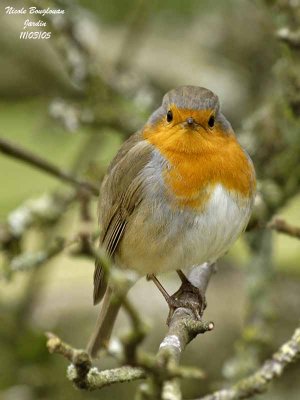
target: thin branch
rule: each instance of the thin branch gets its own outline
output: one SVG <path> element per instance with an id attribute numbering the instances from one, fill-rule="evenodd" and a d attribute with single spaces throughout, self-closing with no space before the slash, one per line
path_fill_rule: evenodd
<path id="1" fill-rule="evenodd" d="M 40 250 L 33 252 L 21 252 L 19 247 L 17 252 L 10 248 L 15 241 L 18 243 L 24 230 L 28 225 L 31 226 L 32 220 L 31 218 L 27 219 L 25 225 L 23 219 L 17 216 L 16 218 L 20 224 L 17 227 L 17 231 L 18 235 L 10 228 L 8 223 L 6 224 L 0 225 L 0 248 L 4 248 L 9 256 L 4 268 L 0 273 L 0 277 L 8 278 L 13 273 L 21 271 L 27 271 L 32 269 L 36 269 L 64 251 L 71 246 L 75 247 L 70 251 L 70 255 L 76 257 L 81 256 L 95 258 L 96 249 L 94 247 L 94 242 L 99 236 L 99 232 L 79 231 L 77 234 L 70 238 L 56 237 L 50 245 Z M 35 207 L 37 202 L 41 201 L 41 198 L 33 201 Z M 23 209 L 25 206 L 20 207 L 21 214 L 23 214 Z M 53 219 L 48 215 L 49 221 L 53 221 Z M 28 216 L 28 210 L 24 214 Z M 53 217 L 57 215 L 55 210 Z M 33 211 L 34 207 L 29 210 Z M 43 212 L 40 208 L 39 212 Z M 33 218 L 37 218 L 36 214 Z M 104 259 L 104 254 L 101 259 Z M 41 213 L 40 217 L 44 215 Z M 97 256 L 99 257 L 98 251 Z"/>
<path id="2" fill-rule="evenodd" d="M 267 391 L 269 383 L 281 376 L 287 366 L 299 359 L 300 355 L 300 327 L 295 330 L 295 331 L 291 339 L 282 345 L 277 352 L 273 355 L 271 359 L 267 360 L 258 371 L 248 377 L 241 380 L 231 387 L 213 393 L 209 395 L 205 396 L 197 400 L 237 400 L 250 398 L 256 395 Z"/>
<path id="3" fill-rule="evenodd" d="M 66 244 L 64 238 L 58 238 L 55 242 L 46 249 L 41 250 L 34 253 L 28 252 L 22 253 L 11 260 L 9 267 L 12 272 L 23 271 L 27 271 L 30 269 L 36 268 L 42 265 L 60 253 L 65 248 Z"/>
<path id="4" fill-rule="evenodd" d="M 197 321 L 193 318 L 191 310 L 183 308 L 179 308 L 174 312 L 168 333 L 160 345 L 159 351 L 157 355 L 158 364 L 165 363 L 168 370 L 176 369 L 179 365 L 180 358 L 187 344 L 199 334 L 210 331 L 214 328 L 214 324 L 211 322 Z M 174 378 L 172 379 L 167 379 L 163 382 L 161 395 L 163 400 L 177 400 L 181 399 L 181 394 L 178 379 Z"/>
<path id="5" fill-rule="evenodd" d="M 74 250 L 70 251 L 72 256 L 79 256 L 94 257 L 94 252 L 91 251 L 92 243 L 98 237 L 99 233 L 97 232 L 90 234 L 86 232 L 79 232 L 78 234 L 74 235 L 74 237 L 70 239 L 59 237 L 55 238 L 55 241 L 46 248 L 35 252 L 25 252 L 18 255 L 12 258 L 10 262 L 9 267 L 12 272 L 25 271 L 35 268 L 39 267 L 61 253 L 69 247 L 76 244 L 77 246 Z M 88 240 L 88 246 L 86 245 Z"/>
<path id="6" fill-rule="evenodd" d="M 177 400 L 181 399 L 181 393 L 178 380 L 176 377 L 170 379 L 169 376 L 176 370 L 180 370 L 179 364 L 181 356 L 187 344 L 199 334 L 212 330 L 215 325 L 211 322 L 205 322 L 201 320 L 196 320 L 193 311 L 187 305 L 176 309 L 170 319 L 168 332 L 161 343 L 157 354 L 155 367 L 150 372 L 150 379 L 147 388 L 144 384 L 140 389 L 140 398 L 154 399 L 159 398 L 166 400 Z M 215 270 L 215 266 L 207 263 L 193 269 L 189 275 L 188 278 L 199 291 L 201 296 L 197 293 L 189 291 L 182 291 L 176 299 L 183 304 L 188 304 L 196 306 L 200 309 L 203 307 L 202 302 L 205 298 L 205 293 L 209 282 Z M 198 370 L 202 375 L 203 379 L 203 372 Z"/>
<path id="7" fill-rule="evenodd" d="M 127 273 L 114 271 L 110 260 L 99 250 L 95 249 L 89 239 L 86 246 L 86 251 L 101 260 L 105 268 L 110 269 L 110 278 L 118 290 L 122 299 L 122 303 L 130 318 L 133 332 L 122 341 L 124 355 L 122 362 L 133 362 L 134 366 L 123 366 L 119 368 L 103 371 L 99 371 L 92 366 L 91 360 L 86 351 L 74 349 L 52 334 L 48 334 L 48 348 L 51 353 L 59 353 L 72 362 L 68 369 L 67 376 L 78 388 L 90 390 L 100 389 L 105 386 L 115 383 L 145 378 L 150 376 L 155 390 L 164 395 L 163 399 L 168 399 L 165 395 L 168 391 L 173 393 L 176 387 L 179 394 L 178 378 L 192 378 L 199 379 L 203 378 L 203 371 L 198 369 L 179 366 L 180 357 L 185 347 L 196 335 L 213 329 L 213 324 L 195 320 L 192 311 L 188 308 L 178 308 L 174 313 L 171 319 L 168 332 L 160 347 L 157 357 L 144 353 L 137 353 L 137 347 L 145 336 L 145 327 L 136 311 L 128 301 L 122 297 L 122 287 L 130 278 Z M 179 297 L 180 301 L 198 302 L 200 297 L 196 293 L 184 292 Z M 208 268 L 204 274 L 199 274 L 209 279 L 212 272 L 208 273 Z M 207 288 L 207 282 L 203 283 L 199 287 Z"/>
<path id="8" fill-rule="evenodd" d="M 99 189 L 91 183 L 83 180 L 81 180 L 69 173 L 61 169 L 55 165 L 33 153 L 20 147 L 15 144 L 0 138 L 0 152 L 9 156 L 23 161 L 28 164 L 62 180 L 78 188 L 86 190 L 95 196 L 99 195 Z"/>
<path id="9" fill-rule="evenodd" d="M 67 373 L 68 379 L 74 383 L 77 387 L 81 389 L 96 390 L 115 383 L 127 382 L 139 379 L 142 379 L 146 377 L 146 373 L 142 368 L 138 368 L 126 366 L 109 370 L 99 371 L 96 367 L 92 367 L 92 363 L 88 354 L 84 351 L 75 349 L 62 341 L 55 335 L 51 333 L 47 333 L 46 335 L 48 339 L 47 346 L 50 353 L 55 353 L 60 354 L 72 363 L 68 368 Z"/>
<path id="10" fill-rule="evenodd" d="M 300 239 L 300 227 L 292 225 L 291 225 L 284 220 L 284 219 L 276 217 L 277 218 L 272 219 L 267 226 L 269 229 L 276 230 L 277 232 L 286 234 L 292 237 Z"/>
<path id="11" fill-rule="evenodd" d="M 12 273 L 11 264 L 14 259 L 25 256 L 21 263 L 28 266 L 32 264 L 40 265 L 43 258 L 47 259 L 49 255 L 47 250 L 43 250 L 40 254 L 33 253 L 25 255 L 26 253 L 21 254 L 22 250 L 22 241 L 28 231 L 33 227 L 52 227 L 64 216 L 67 209 L 77 198 L 77 193 L 54 193 L 50 194 L 45 194 L 37 198 L 28 200 L 10 213 L 7 218 L 6 222 L 0 224 L 0 250 L 4 250 L 5 260 L 0 276 L 9 279 Z M 20 265 L 21 258 L 16 263 Z"/>
<path id="12" fill-rule="evenodd" d="M 133 381 L 139 379 L 143 379 L 149 376 L 149 371 L 156 369 L 160 370 L 150 355 L 143 354 L 144 366 L 131 366 L 127 365 L 117 368 L 101 371 L 94 367 L 88 353 L 84 350 L 75 349 L 63 341 L 57 336 L 52 333 L 46 333 L 47 341 L 47 347 L 50 353 L 58 353 L 71 362 L 67 370 L 67 378 L 75 384 L 79 389 L 90 390 L 102 389 L 104 387 L 112 384 Z M 161 368 L 166 379 L 181 378 L 194 378 L 196 379 L 203 378 L 203 372 L 193 368 L 170 368 L 168 369 Z M 144 362 L 147 358 L 148 362 Z"/>
<path id="13" fill-rule="evenodd" d="M 169 327 L 167 334 L 161 343 L 159 351 L 157 355 L 159 359 L 172 357 L 171 358 L 178 363 L 181 355 L 188 343 L 196 337 L 200 333 L 204 333 L 213 329 L 215 325 L 211 322 L 207 323 L 202 321 L 196 320 L 192 309 L 187 306 L 190 305 L 196 305 L 201 309 L 203 304 L 199 304 L 205 299 L 205 294 L 209 281 L 215 270 L 215 266 L 205 263 L 191 271 L 189 278 L 198 289 L 200 291 L 201 297 L 197 293 L 189 291 L 184 291 L 176 298 L 183 304 L 188 304 L 176 309 L 170 320 Z"/>

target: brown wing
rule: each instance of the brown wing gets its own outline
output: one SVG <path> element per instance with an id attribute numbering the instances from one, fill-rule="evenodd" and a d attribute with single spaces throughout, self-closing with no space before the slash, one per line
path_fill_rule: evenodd
<path id="1" fill-rule="evenodd" d="M 139 204 L 142 199 L 142 189 L 143 179 L 140 173 L 144 166 L 149 162 L 153 148 L 148 142 L 144 141 L 139 132 L 129 138 L 123 145 L 112 162 L 102 184 L 99 205 L 99 222 L 101 230 L 100 244 L 107 252 L 109 256 L 113 258 L 119 243 L 125 231 L 128 218 Z M 107 282 L 103 267 L 96 263 L 94 275 L 94 304 L 97 304 L 102 298 L 106 290 Z"/>

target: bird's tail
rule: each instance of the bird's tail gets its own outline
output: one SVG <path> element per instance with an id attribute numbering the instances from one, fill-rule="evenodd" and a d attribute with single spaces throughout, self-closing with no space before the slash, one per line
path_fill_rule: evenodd
<path id="1" fill-rule="evenodd" d="M 88 344 L 87 349 L 88 354 L 92 357 L 96 357 L 98 351 L 103 347 L 107 347 L 117 315 L 121 305 L 121 301 L 120 303 L 113 294 L 113 289 L 108 286 L 106 291 L 104 297 L 101 309 L 97 320 L 95 329 L 90 339 Z"/>

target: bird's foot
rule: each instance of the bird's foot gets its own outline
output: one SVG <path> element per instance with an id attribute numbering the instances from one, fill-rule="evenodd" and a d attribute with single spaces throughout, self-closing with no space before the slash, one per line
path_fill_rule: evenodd
<path id="1" fill-rule="evenodd" d="M 171 296 L 167 292 L 161 284 L 154 274 L 147 275 L 147 280 L 152 280 L 155 284 L 164 297 L 169 307 L 169 312 L 167 320 L 167 324 L 168 326 L 174 313 L 177 308 L 187 308 L 191 310 L 196 320 L 201 320 L 204 311 L 206 307 L 206 302 L 205 295 L 196 287 L 188 280 L 181 270 L 177 271 L 182 283 L 179 289 Z"/>
<path id="2" fill-rule="evenodd" d="M 167 321 L 168 326 L 174 313 L 177 308 L 187 308 L 191 310 L 196 320 L 201 320 L 204 311 L 207 305 L 205 295 L 202 294 L 199 289 L 192 284 L 185 276 L 184 274 L 180 275 L 179 273 L 182 283 L 179 289 L 171 296 L 166 300 L 169 306 L 169 313 Z"/>

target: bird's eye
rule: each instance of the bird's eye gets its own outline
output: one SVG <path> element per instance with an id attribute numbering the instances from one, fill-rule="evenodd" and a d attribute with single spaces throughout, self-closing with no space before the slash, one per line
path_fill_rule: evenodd
<path id="1" fill-rule="evenodd" d="M 210 126 L 212 128 L 214 126 L 215 122 L 215 117 L 213 116 L 211 116 L 208 121 L 209 128 Z"/>
<path id="2" fill-rule="evenodd" d="M 171 110 L 170 109 L 167 113 L 167 121 L 170 122 L 173 120 L 173 114 Z"/>

